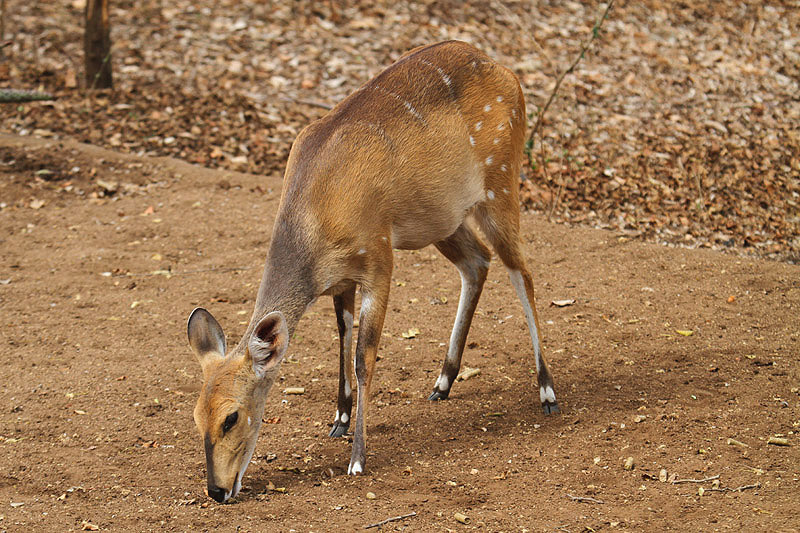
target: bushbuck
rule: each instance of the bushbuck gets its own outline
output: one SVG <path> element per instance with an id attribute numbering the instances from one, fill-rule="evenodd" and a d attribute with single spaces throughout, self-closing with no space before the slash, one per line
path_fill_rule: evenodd
<path id="1" fill-rule="evenodd" d="M 221 503 L 237 495 L 255 447 L 267 395 L 275 379 L 296 325 L 306 309 L 321 295 L 332 295 L 338 326 L 340 355 L 337 409 L 330 436 L 340 437 L 350 429 L 354 376 L 357 396 L 353 445 L 347 474 L 360 475 L 365 468 L 368 398 L 391 285 L 394 249 L 420 249 L 432 243 L 459 271 L 462 291 L 444 363 L 429 400 L 446 400 L 459 370 L 467 335 L 487 274 L 492 254 L 473 229 L 478 226 L 508 270 L 512 284 L 522 304 L 533 345 L 541 404 L 545 414 L 558 413 L 552 378 L 541 353 L 533 283 L 520 248 L 518 187 L 525 135 L 526 114 L 523 93 L 514 74 L 465 42 L 449 41 L 413 49 L 337 105 L 330 113 L 301 130 L 289 154 L 281 197 L 264 271 L 250 322 L 240 342 L 228 353 L 222 328 L 206 309 L 195 308 L 188 321 L 188 339 L 202 367 L 204 383 L 193 415 L 205 444 L 208 495 Z M 362 291 L 355 359 L 350 359 L 356 286 Z"/>

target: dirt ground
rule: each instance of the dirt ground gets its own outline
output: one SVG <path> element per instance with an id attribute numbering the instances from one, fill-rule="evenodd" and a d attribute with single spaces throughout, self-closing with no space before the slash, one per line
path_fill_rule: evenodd
<path id="1" fill-rule="evenodd" d="M 232 505 L 219 505 L 204 496 L 205 471 L 202 447 L 191 416 L 202 376 L 185 339 L 185 319 L 196 305 L 212 310 L 234 343 L 252 309 L 281 185 L 279 176 L 264 177 L 198 168 L 176 160 L 125 155 L 74 142 L 1 135 L 0 140 L 0 341 L 4 348 L 0 376 L 0 531 L 112 530 L 117 531 L 350 531 L 398 515 L 417 514 L 382 526 L 383 531 L 797 531 L 800 470 L 799 266 L 702 250 L 688 250 L 638 242 L 616 232 L 551 225 L 541 215 L 521 214 L 525 254 L 535 275 L 544 342 L 563 414 L 545 418 L 539 409 L 530 343 L 521 308 L 502 266 L 495 259 L 469 338 L 464 363 L 481 374 L 456 384 L 448 402 L 426 401 L 441 365 L 458 298 L 459 280 L 454 268 L 433 249 L 396 253 L 395 284 L 381 348 L 370 414 L 367 473 L 357 479 L 346 475 L 351 440 L 326 437 L 335 409 L 338 346 L 332 301 L 321 299 L 301 321 L 267 405 L 265 425 L 241 494 Z M 306 394 L 287 396 L 283 389 L 304 386 Z M 421 331 L 415 339 L 402 338 L 411 327 Z M 549 302 L 570 299 L 575 303 L 559 308 Z M 469 524 L 456 522 L 455 512 L 469 516 Z M 769 444 L 776 435 L 789 446 Z"/>

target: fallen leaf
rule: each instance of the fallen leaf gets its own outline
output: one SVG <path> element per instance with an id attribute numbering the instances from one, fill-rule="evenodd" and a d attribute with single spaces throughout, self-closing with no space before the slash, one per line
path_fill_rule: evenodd
<path id="1" fill-rule="evenodd" d="M 285 389 L 284 389 L 283 393 L 285 394 L 292 395 L 301 395 L 305 393 L 305 391 L 304 387 L 289 387 Z"/>
<path id="2" fill-rule="evenodd" d="M 81 524 L 81 530 L 86 531 L 96 531 L 100 530 L 100 527 L 95 524 L 92 523 L 84 520 Z"/>
<path id="3" fill-rule="evenodd" d="M 565 299 L 563 300 L 555 300 L 551 301 L 551 305 L 558 307 L 564 307 L 575 304 L 575 299 Z"/>
<path id="4" fill-rule="evenodd" d="M 694 330 L 676 330 L 677 333 L 683 336 L 692 336 L 694 332 L 692 331 Z"/>
<path id="5" fill-rule="evenodd" d="M 32 199 L 29 205 L 29 207 L 35 210 L 37 210 L 41 208 L 45 205 L 45 201 L 40 199 Z"/>
<path id="6" fill-rule="evenodd" d="M 406 339 L 411 339 L 417 337 L 420 333 L 420 331 L 416 328 L 411 328 L 407 331 L 401 333 L 401 336 Z"/>

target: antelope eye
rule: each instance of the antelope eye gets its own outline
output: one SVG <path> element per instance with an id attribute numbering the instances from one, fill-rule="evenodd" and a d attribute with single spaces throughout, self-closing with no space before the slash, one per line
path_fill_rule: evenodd
<path id="1" fill-rule="evenodd" d="M 233 412 L 227 416 L 223 424 L 222 428 L 224 433 L 228 432 L 238 421 L 238 412 Z"/>

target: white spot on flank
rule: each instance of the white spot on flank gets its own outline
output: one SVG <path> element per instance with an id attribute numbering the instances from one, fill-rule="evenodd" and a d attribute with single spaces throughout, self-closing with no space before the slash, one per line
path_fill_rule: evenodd
<path id="1" fill-rule="evenodd" d="M 478 121 L 474 126 L 476 131 L 480 131 L 482 127 L 482 121 Z"/>
<path id="2" fill-rule="evenodd" d="M 383 238 L 382 236 L 382 240 L 385 242 L 388 242 L 388 238 L 385 236 Z"/>
<path id="3" fill-rule="evenodd" d="M 358 251 L 358 255 L 364 255 L 366 253 L 366 249 L 362 248 Z"/>
<path id="4" fill-rule="evenodd" d="M 418 120 L 423 121 L 425 121 L 424 120 L 421 114 L 417 112 L 417 111 L 409 102 L 405 101 L 404 105 L 411 114 L 415 116 Z"/>
<path id="5" fill-rule="evenodd" d="M 503 101 L 503 97 L 501 96 L 497 96 L 496 100 L 497 102 L 501 102 Z"/>
<path id="6" fill-rule="evenodd" d="M 474 146 L 475 146 L 475 140 L 473 136 L 470 136 L 469 139 L 471 145 Z"/>
<path id="7" fill-rule="evenodd" d="M 345 424 L 348 423 L 349 419 L 349 417 L 347 413 L 342 413 L 340 417 L 341 423 Z M 338 411 L 337 412 L 338 414 Z"/>
<path id="8" fill-rule="evenodd" d="M 512 109 L 512 116 L 513 118 L 517 118 L 517 111 L 516 109 Z"/>
<path id="9" fill-rule="evenodd" d="M 490 104 L 486 104 L 483 109 L 485 113 L 491 111 L 492 108 Z"/>
<path id="10" fill-rule="evenodd" d="M 492 157 L 491 155 L 486 158 L 485 163 L 487 166 L 492 164 L 493 160 L 493 155 Z"/>
<path id="11" fill-rule="evenodd" d="M 492 190 L 488 190 L 487 192 L 487 196 L 489 200 L 493 200 L 495 198 L 495 194 Z"/>
<path id="12" fill-rule="evenodd" d="M 505 129 L 505 123 L 502 123 L 498 125 L 497 128 L 498 131 L 501 131 Z"/>
<path id="13" fill-rule="evenodd" d="M 450 88 L 452 82 L 450 77 L 444 72 L 444 70 L 427 60 L 423 59 L 422 58 L 421 62 L 431 67 L 436 69 L 445 84 Z"/>
<path id="14" fill-rule="evenodd" d="M 504 172 L 507 171 L 507 166 L 504 164 L 502 164 L 500 168 L 502 169 L 500 170 Z"/>
<path id="15" fill-rule="evenodd" d="M 545 387 L 540 387 L 540 399 L 541 403 L 545 403 L 547 401 L 555 404 L 556 400 L 555 395 L 553 389 L 549 385 Z"/>
<path id="16" fill-rule="evenodd" d="M 497 145 L 500 141 L 500 139 L 498 138 L 494 138 L 493 140 L 493 144 Z"/>
<path id="17" fill-rule="evenodd" d="M 503 189 L 504 194 L 508 194 L 511 192 L 506 188 Z"/>

